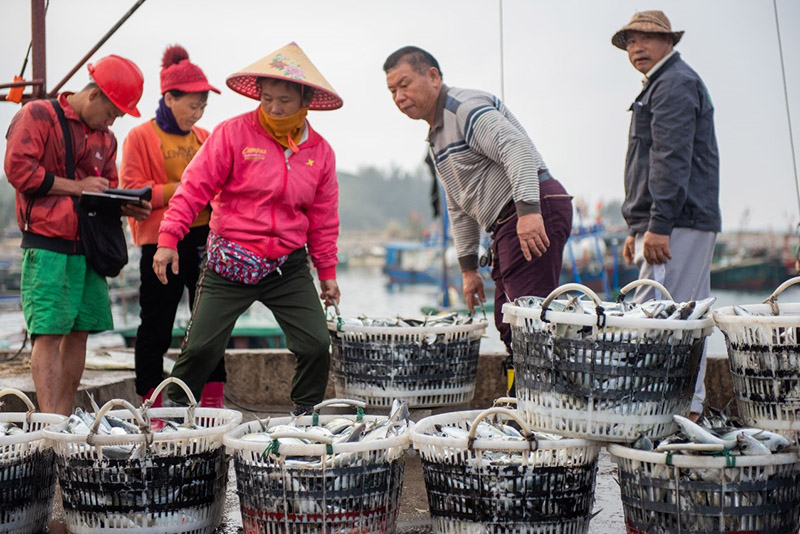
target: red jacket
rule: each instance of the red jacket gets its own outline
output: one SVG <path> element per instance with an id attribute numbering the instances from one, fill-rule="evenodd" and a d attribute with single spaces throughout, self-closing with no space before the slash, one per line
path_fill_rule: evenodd
<path id="1" fill-rule="evenodd" d="M 7 144 L 4 165 L 8 181 L 16 189 L 16 211 L 18 224 L 23 233 L 22 248 L 45 248 L 65 253 L 77 253 L 79 236 L 77 215 L 72 195 L 47 195 L 54 183 L 54 176 L 66 178 L 65 147 L 61 126 L 50 100 L 37 100 L 28 103 L 19 110 L 12 120 L 6 136 Z M 76 180 L 98 173 L 109 180 L 112 188 L 117 186 L 116 152 L 117 143 L 113 133 L 88 129 L 65 99 L 71 93 L 62 93 L 57 97 L 68 123 L 72 137 Z"/>
<path id="2" fill-rule="evenodd" d="M 128 218 L 135 246 L 157 243 L 159 226 L 166 210 L 163 187 L 168 181 L 163 153 L 161 147 L 161 142 L 155 130 L 151 120 L 132 129 L 123 143 L 121 168 L 120 173 L 120 186 L 129 189 L 135 189 L 151 185 L 153 192 L 151 203 L 153 208 L 151 214 L 144 221 L 138 221 L 132 217 Z M 195 126 L 192 130 L 201 144 L 208 138 L 210 132 Z"/>
<path id="3" fill-rule="evenodd" d="M 179 188 L 170 200 L 168 209 L 161 224 L 158 245 L 175 249 L 199 211 L 210 201 L 212 206 L 210 228 L 214 233 L 233 241 L 264 257 L 275 259 L 307 245 L 320 280 L 335 279 L 337 262 L 338 212 L 338 184 L 336 176 L 334 152 L 328 143 L 308 125 L 308 138 L 299 144 L 299 152 L 286 156 L 283 148 L 260 126 L 257 109 L 223 122 L 217 127 L 186 168 Z"/>

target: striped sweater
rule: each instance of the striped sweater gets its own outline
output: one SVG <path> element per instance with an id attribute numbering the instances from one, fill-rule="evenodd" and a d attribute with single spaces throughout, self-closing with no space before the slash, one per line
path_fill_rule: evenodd
<path id="1" fill-rule="evenodd" d="M 513 199 L 518 215 L 540 213 L 539 192 L 539 172 L 547 169 L 542 158 L 520 123 L 498 98 L 486 92 L 443 86 L 438 99 L 436 119 L 428 137 L 431 155 L 435 164 L 437 174 L 444 186 L 458 258 L 462 271 L 476 269 L 480 238 L 480 229 L 489 230 L 506 204 Z"/>

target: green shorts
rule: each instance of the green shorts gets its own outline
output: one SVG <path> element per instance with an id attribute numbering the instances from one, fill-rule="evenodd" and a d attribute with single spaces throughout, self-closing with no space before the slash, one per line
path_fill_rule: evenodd
<path id="1" fill-rule="evenodd" d="M 24 317 L 30 335 L 65 335 L 73 331 L 99 332 L 113 328 L 107 280 L 88 267 L 84 255 L 68 255 L 41 249 L 27 248 L 23 252 L 21 283 L 21 299 Z"/>

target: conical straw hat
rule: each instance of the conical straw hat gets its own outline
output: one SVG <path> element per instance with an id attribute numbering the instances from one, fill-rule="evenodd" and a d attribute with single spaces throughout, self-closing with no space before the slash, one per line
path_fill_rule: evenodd
<path id="1" fill-rule="evenodd" d="M 231 75 L 226 80 L 227 85 L 236 92 L 253 99 L 260 100 L 261 89 L 257 82 L 258 77 L 266 77 L 293 82 L 315 88 L 313 99 L 308 108 L 312 110 L 329 110 L 338 109 L 343 105 L 343 101 L 302 50 L 294 41 Z"/>

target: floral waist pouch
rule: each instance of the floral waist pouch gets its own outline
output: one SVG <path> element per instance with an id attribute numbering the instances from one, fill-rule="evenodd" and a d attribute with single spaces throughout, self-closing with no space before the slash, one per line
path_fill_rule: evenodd
<path id="1" fill-rule="evenodd" d="M 244 247 L 234 242 L 209 232 L 207 244 L 207 266 L 219 275 L 230 281 L 251 285 L 259 282 L 271 273 L 276 271 L 281 274 L 280 267 L 287 259 L 287 255 L 275 259 L 263 258 Z"/>

